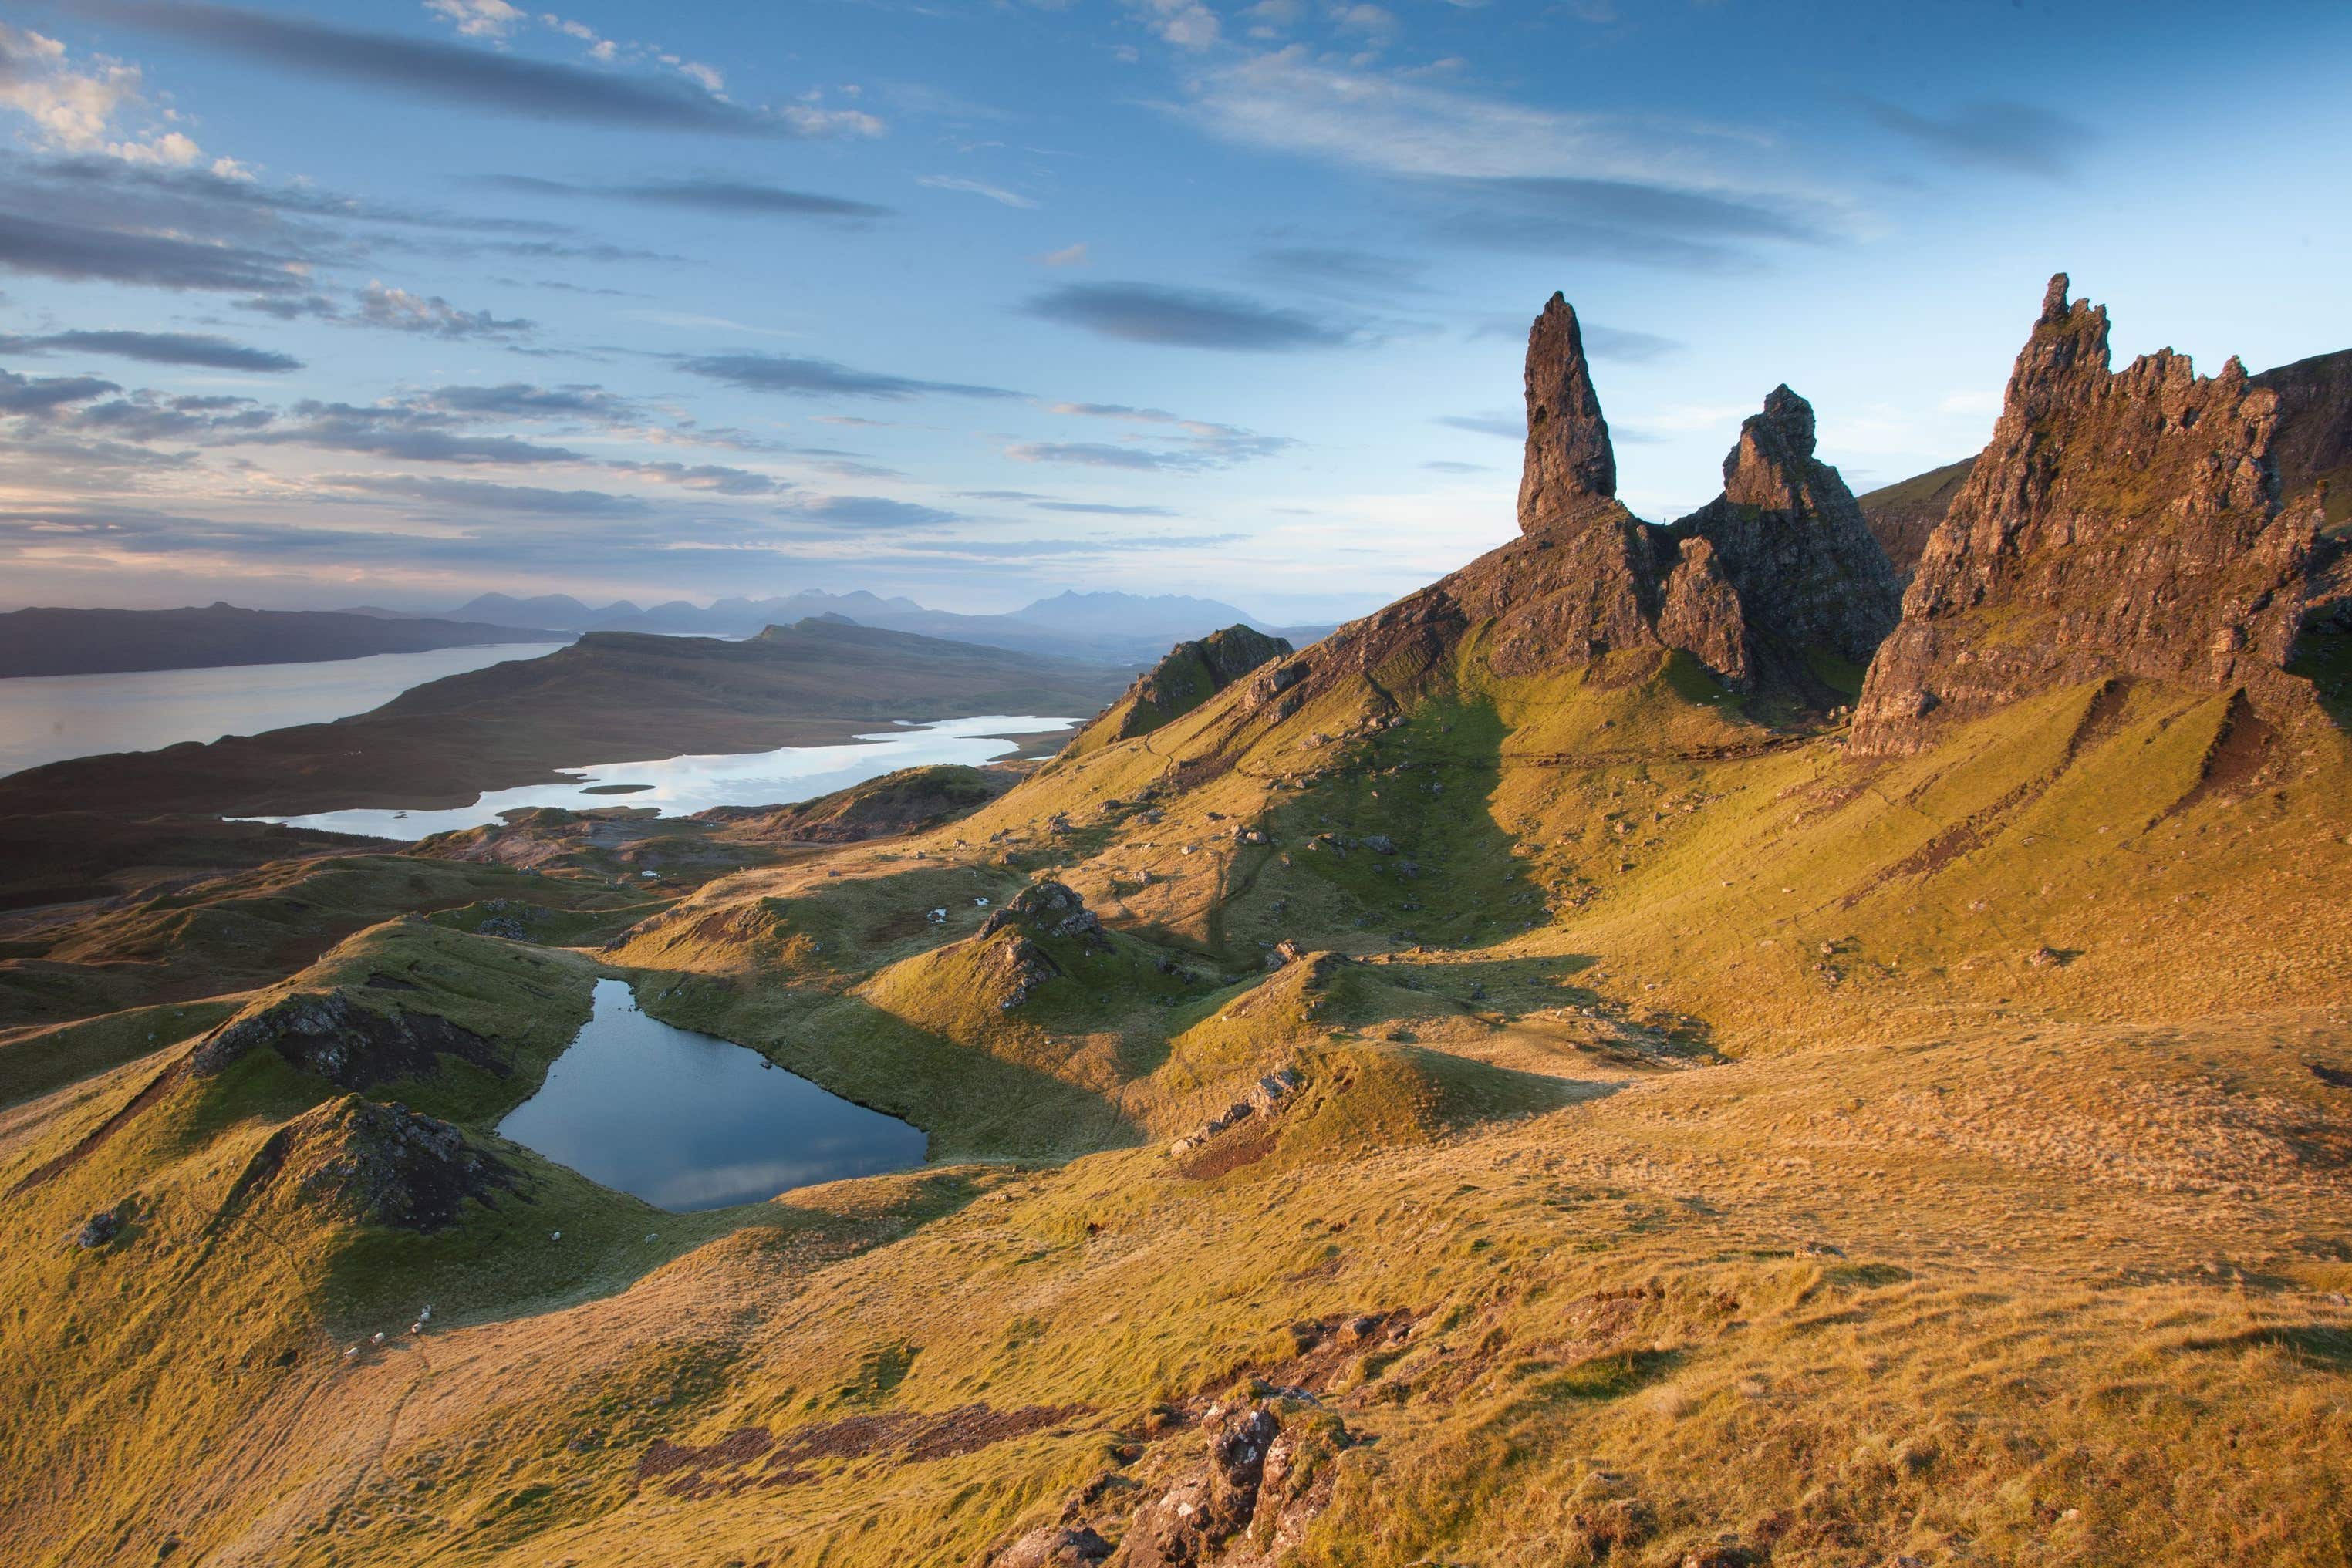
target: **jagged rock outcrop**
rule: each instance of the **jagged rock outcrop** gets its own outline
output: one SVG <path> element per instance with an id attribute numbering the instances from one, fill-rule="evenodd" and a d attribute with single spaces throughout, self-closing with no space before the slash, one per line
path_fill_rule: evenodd
<path id="1" fill-rule="evenodd" d="M 1082 896 L 1063 883 L 1048 880 L 1029 883 L 988 915 L 981 927 L 979 936 L 985 937 L 1009 926 L 1017 926 L 1034 936 L 1076 939 L 1089 946 L 1108 947 L 1108 939 L 1098 916 L 1086 907 Z"/>
<path id="2" fill-rule="evenodd" d="M 1102 745 L 1147 734 L 1194 709 L 1219 692 L 1273 661 L 1289 656 L 1296 651 L 1287 640 L 1263 633 L 1244 624 L 1235 624 L 1200 639 L 1178 643 L 1152 669 L 1141 676 L 1081 741 Z"/>
<path id="3" fill-rule="evenodd" d="M 1842 699 L 1812 674 L 1807 654 L 1821 650 L 1859 664 L 1896 618 L 1900 590 L 1837 472 L 1814 459 L 1811 409 L 1785 387 L 1776 390 L 1725 465 L 1727 493 L 1715 504 L 1670 528 L 1643 522 L 1616 499 L 1613 455 L 1572 309 L 1556 295 L 1530 329 L 1526 378 L 1529 425 L 1519 507 L 1520 538 L 1299 654 L 1262 668 L 1250 686 L 1250 705 L 1278 722 L 1301 710 L 1319 689 L 1361 674 L 1384 686 L 1440 665 L 1473 627 L 1485 626 L 1480 653 L 1497 675 L 1545 674 L 1618 653 L 1685 651 L 1735 688 L 1769 681 L 1799 698 L 1828 705 Z"/>
<path id="4" fill-rule="evenodd" d="M 1616 496 L 1616 475 L 1612 445 L 1590 373 L 1576 315 L 1561 293 L 1553 294 L 1531 329 L 1524 376 L 1528 429 L 1517 515 L 1523 532 L 1533 533 L 1571 518 Z"/>
<path id="5" fill-rule="evenodd" d="M 435 1014 L 404 1011 L 389 1014 L 370 1009 L 341 992 L 304 993 L 285 996 L 260 1011 L 245 1014 L 220 1027 L 191 1053 L 188 1066 L 199 1076 L 217 1075 L 255 1049 L 270 1048 L 293 1067 L 313 1073 L 345 1091 L 358 1090 L 436 1070 L 439 1055 L 451 1054 L 503 1078 L 511 1067 L 489 1040 Z"/>
<path id="6" fill-rule="evenodd" d="M 1768 394 L 1761 413 L 1744 421 L 1738 444 L 1724 462 L 1724 492 L 1716 501 L 1675 524 L 1676 532 L 1695 535 L 1713 547 L 1716 570 L 1735 591 L 1747 633 L 1759 646 L 1798 658 L 1807 650 L 1823 650 L 1856 665 L 1864 664 L 1900 617 L 1901 590 L 1888 559 L 1837 470 L 1815 459 L 1815 418 L 1811 405 L 1783 383 Z M 1720 612 L 1701 623 L 1701 632 L 1723 623 Z M 1706 658 L 1704 649 L 1679 642 Z"/>
<path id="7" fill-rule="evenodd" d="M 1743 686 L 1749 681 L 1752 662 L 1747 623 L 1740 597 L 1722 571 L 1715 546 L 1704 537 L 1681 541 L 1678 559 L 1665 580 L 1656 625 L 1658 636 L 1668 645 L 1686 649 L 1733 685 Z"/>
<path id="8" fill-rule="evenodd" d="M 1925 748 L 1946 724 L 1983 715 L 2032 693 L 2105 675 L 2125 674 L 2216 687 L 2244 686 L 2256 703 L 2289 700 L 2294 685 L 2283 674 L 2308 610 L 2319 512 L 2310 501 L 2283 507 L 2272 457 L 2278 398 L 2252 382 L 2233 357 L 2215 378 L 2198 378 L 2188 358 L 2164 350 L 2112 372 L 2105 308 L 2069 300 L 2063 274 L 2055 277 L 2010 381 L 1997 429 L 1923 554 L 1898 625 L 1873 663 L 1858 708 L 1853 747 L 1860 755 L 1895 755 Z"/>
<path id="9" fill-rule="evenodd" d="M 512 1166 L 473 1145 L 456 1125 L 396 1104 L 381 1104 L 352 1094 L 313 1107 L 278 1130 L 251 1158 L 223 1205 L 219 1220 L 226 1222 L 271 1194 L 300 1208 L 361 1224 L 430 1232 L 456 1222 L 467 1198 L 493 1204 L 497 1194 L 517 1189 L 521 1178 Z"/>

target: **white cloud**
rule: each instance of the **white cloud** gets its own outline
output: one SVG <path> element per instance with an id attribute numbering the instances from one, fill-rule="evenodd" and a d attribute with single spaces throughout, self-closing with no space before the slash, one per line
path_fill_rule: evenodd
<path id="1" fill-rule="evenodd" d="M 1192 83 L 1193 120 L 1225 140 L 1322 158 L 1393 174 L 1453 178 L 1550 178 L 1658 183 L 1695 191 L 1755 188 L 1753 176 L 1732 180 L 1715 166 L 1710 144 L 1724 139 L 1717 128 L 1672 126 L 1529 107 L 1393 75 L 1334 68 L 1297 45 L 1209 71 Z M 1759 147 L 1743 147 L 1743 160 L 1752 170 Z"/>
<path id="2" fill-rule="evenodd" d="M 156 128 L 128 130 L 118 121 L 147 110 L 141 69 L 100 55 L 78 68 L 60 41 L 0 23 L 0 107 L 26 118 L 32 141 L 43 150 L 108 156 L 136 164 L 183 168 L 203 157 L 201 147 L 184 131 Z"/>
<path id="3" fill-rule="evenodd" d="M 1066 247 L 1047 253 L 1036 258 L 1042 265 L 1051 267 L 1062 267 L 1089 265 L 1088 245 L 1085 242 L 1078 242 Z"/>
<path id="4" fill-rule="evenodd" d="M 1217 14 L 1195 0 L 1129 0 L 1129 5 L 1149 28 L 1164 41 L 1181 48 L 1196 50 L 1206 49 L 1219 41 L 1222 27 Z"/>
<path id="5" fill-rule="evenodd" d="M 425 0 L 425 10 L 452 23 L 462 36 L 476 37 L 504 37 L 527 18 L 524 13 L 505 0 Z"/>

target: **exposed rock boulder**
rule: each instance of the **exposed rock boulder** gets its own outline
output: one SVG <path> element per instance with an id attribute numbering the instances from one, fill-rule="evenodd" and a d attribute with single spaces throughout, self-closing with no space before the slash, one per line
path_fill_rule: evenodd
<path id="1" fill-rule="evenodd" d="M 1261 1077 L 1223 1112 L 1202 1122 L 1190 1133 L 1173 1141 L 1169 1148 L 1170 1156 L 1181 1158 L 1204 1145 L 1218 1134 L 1256 1116 L 1270 1115 L 1304 1082 L 1301 1074 L 1293 1067 L 1284 1066 Z"/>
<path id="2" fill-rule="evenodd" d="M 1712 546 L 1717 572 L 1736 592 L 1738 618 L 1722 610 L 1700 616 L 1688 635 L 1729 637 L 1736 623 L 1762 648 L 1793 661 L 1811 649 L 1827 652 L 1856 665 L 1864 664 L 1900 617 L 1901 590 L 1887 558 L 1836 469 L 1815 459 L 1815 414 L 1804 399 L 1782 384 L 1767 396 L 1762 412 L 1744 421 L 1738 443 L 1724 463 L 1724 492 L 1715 502 L 1675 525 Z M 1695 643 L 1669 637 L 1727 675 L 1732 671 Z"/>
<path id="3" fill-rule="evenodd" d="M 1259 1406 L 1227 1409 L 1213 1406 L 1202 1418 L 1202 1430 L 1208 1447 L 1207 1462 L 1179 1476 L 1158 1499 L 1139 1509 L 1111 1563 L 1124 1568 L 1165 1564 L 1196 1564 L 1210 1560 L 1223 1544 L 1248 1528 L 1255 1513 L 1270 1450 L 1278 1439 L 1281 1425 L 1272 1411 Z"/>
<path id="4" fill-rule="evenodd" d="M 453 1055 L 503 1078 L 510 1065 L 488 1040 L 437 1015 L 420 1012 L 378 1012 L 339 992 L 293 994 L 221 1026 L 191 1053 L 189 1068 L 199 1076 L 217 1075 L 257 1047 L 273 1050 L 293 1067 L 313 1073 L 343 1090 L 354 1091 L 434 1071 L 441 1055 Z"/>
<path id="5" fill-rule="evenodd" d="M 520 1176 L 510 1166 L 474 1145 L 457 1126 L 399 1105 L 373 1103 L 354 1094 L 314 1107 L 278 1130 L 254 1156 L 223 1206 L 225 1218 L 273 1194 L 301 1208 L 364 1225 L 425 1231 L 439 1229 L 457 1221 L 467 1198 L 493 1204 L 496 1194 L 518 1187 Z"/>
<path id="6" fill-rule="evenodd" d="M 1022 1536 L 991 1558 L 991 1568 L 1091 1568 L 1111 1555 L 1113 1545 L 1089 1527 L 1055 1525 L 1042 1527 Z"/>
<path id="7" fill-rule="evenodd" d="M 1738 593 L 1723 574 L 1714 545 L 1704 537 L 1682 540 L 1678 559 L 1665 580 L 1657 624 L 1658 636 L 1666 643 L 1690 652 L 1727 682 L 1743 688 L 1749 681 L 1752 664 L 1746 617 Z"/>
<path id="8" fill-rule="evenodd" d="M 1518 515 L 1522 531 L 1534 534 L 1616 497 L 1616 476 L 1612 442 L 1591 377 L 1576 314 L 1561 294 L 1554 293 L 1531 329 L 1526 365 L 1525 392 L 1528 429 Z"/>
<path id="9" fill-rule="evenodd" d="M 2105 310 L 2069 299 L 2065 275 L 2055 277 L 2011 376 L 1997 429 L 1926 549 L 1905 601 L 1902 622 L 1877 653 L 1858 706 L 1853 748 L 1867 756 L 1922 750 L 1946 724 L 1981 716 L 2032 693 L 2115 674 L 2248 691 L 2258 703 L 2288 700 L 2293 685 L 2283 674 L 2307 610 L 2319 513 L 2313 503 L 2283 507 L 2271 456 L 2277 419 L 2276 394 L 2253 385 L 2234 358 L 2212 379 L 2197 377 L 2188 358 L 2164 350 L 2111 372 Z"/>
<path id="10" fill-rule="evenodd" d="M 1081 895 L 1066 884 L 1051 880 L 1029 883 L 995 909 L 983 921 L 979 935 L 983 938 L 1009 926 L 1016 926 L 1034 936 L 1076 939 L 1091 946 L 1108 947 L 1108 938 L 1098 916 L 1086 907 Z"/>

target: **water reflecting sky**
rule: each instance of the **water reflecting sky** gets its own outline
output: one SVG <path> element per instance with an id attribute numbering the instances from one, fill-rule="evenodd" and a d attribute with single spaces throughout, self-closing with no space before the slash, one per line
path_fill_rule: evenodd
<path id="1" fill-rule="evenodd" d="M 927 1135 L 907 1123 L 853 1103 L 780 1068 L 749 1049 L 660 1022 L 638 1010 L 626 981 L 597 981 L 593 1018 L 552 1067 L 541 1090 L 501 1122 L 499 1133 L 593 1179 L 677 1212 L 761 1200 L 795 1186 L 919 1166 L 926 1156 Z"/>

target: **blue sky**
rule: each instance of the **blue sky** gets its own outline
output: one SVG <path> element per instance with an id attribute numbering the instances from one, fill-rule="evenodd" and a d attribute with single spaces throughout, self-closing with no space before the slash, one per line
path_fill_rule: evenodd
<path id="1" fill-rule="evenodd" d="M 649 600 L 865 587 L 951 609 L 999 610 L 1066 587 L 1213 594 L 1280 622 L 1369 610 L 1511 535 L 1524 325 L 1556 287 L 1584 317 L 1630 505 L 1663 521 L 1710 499 L 1739 420 L 1784 380 L 1816 404 L 1823 452 L 1860 491 L 1974 451 L 2051 271 L 2112 308 L 2119 353 L 2178 347 L 2210 371 L 2234 351 L 2253 369 L 2352 344 L 2346 277 L 2352 11 L 2340 5 L 1772 4 L 1754 0 L 1232 5 L 1178 0 L 523 8 L 498 0 L 237 7 L 149 0 L 17 7 L 0 47 L 0 603 L 446 606 L 486 588 Z"/>

